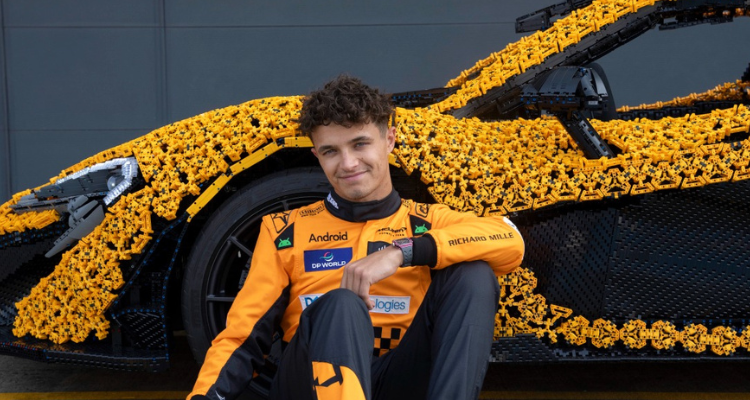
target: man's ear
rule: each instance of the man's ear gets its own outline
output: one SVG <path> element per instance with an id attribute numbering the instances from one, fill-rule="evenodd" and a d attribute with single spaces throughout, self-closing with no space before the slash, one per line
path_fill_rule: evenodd
<path id="1" fill-rule="evenodd" d="M 313 153 L 316 158 L 319 158 L 319 154 L 318 153 L 314 147 L 313 147 L 310 149 L 312 153 Z"/>
<path id="2" fill-rule="evenodd" d="M 389 127 L 386 133 L 386 138 L 388 146 L 388 149 L 389 153 L 393 150 L 395 146 L 396 134 L 396 127 L 394 126 L 390 126 L 392 127 Z"/>

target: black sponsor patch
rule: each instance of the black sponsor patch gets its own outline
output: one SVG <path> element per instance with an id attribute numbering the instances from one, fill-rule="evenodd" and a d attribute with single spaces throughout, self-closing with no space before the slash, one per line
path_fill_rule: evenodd
<path id="1" fill-rule="evenodd" d="M 285 229 L 279 235 L 275 241 L 275 243 L 277 250 L 281 250 L 293 247 L 294 245 L 294 224 L 292 223 Z"/>
<path id="2" fill-rule="evenodd" d="M 289 218 L 292 211 L 283 211 L 285 212 L 275 213 L 270 215 L 275 229 L 277 233 L 281 233 L 285 229 L 289 223 Z"/>
<path id="3" fill-rule="evenodd" d="M 428 232 L 431 228 L 431 224 L 427 221 L 421 218 L 416 216 L 410 215 L 410 222 L 412 230 L 412 236 L 419 236 L 423 234 Z"/>
<path id="4" fill-rule="evenodd" d="M 367 254 L 368 255 L 381 250 L 387 247 L 391 246 L 391 243 L 380 241 L 372 242 L 368 241 Z"/>

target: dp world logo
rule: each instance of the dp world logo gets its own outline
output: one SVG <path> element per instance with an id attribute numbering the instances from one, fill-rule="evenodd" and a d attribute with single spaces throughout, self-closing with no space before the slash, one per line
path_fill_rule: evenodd
<path id="1" fill-rule="evenodd" d="M 346 265 L 352 258 L 352 248 L 347 248 L 326 249 L 314 250 L 308 250 L 304 251 L 304 266 L 306 272 L 313 272 L 338 269 Z"/>

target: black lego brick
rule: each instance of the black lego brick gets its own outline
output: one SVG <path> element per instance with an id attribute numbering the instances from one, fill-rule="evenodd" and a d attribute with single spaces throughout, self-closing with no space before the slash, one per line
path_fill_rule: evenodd
<path id="1" fill-rule="evenodd" d="M 68 363 L 80 365 L 129 371 L 162 371 L 169 367 L 169 355 L 165 349 L 152 350 L 128 348 L 114 345 L 110 339 L 101 340 L 89 339 L 82 343 L 69 342 L 64 344 L 55 344 L 45 340 L 40 340 L 28 337 L 21 339 L 12 335 L 11 327 L 0 327 L 0 354 L 4 354 L 33 359 L 39 361 L 55 363 Z"/>
<path id="2" fill-rule="evenodd" d="M 514 219 L 522 233 L 527 249 L 522 266 L 532 270 L 538 280 L 536 293 L 541 293 L 547 298 L 547 303 L 572 308 L 576 314 L 589 318 L 597 318 L 603 314 L 603 302 L 609 257 L 611 253 L 612 234 L 617 216 L 617 210 L 593 204 L 580 204 L 571 208 L 562 207 L 549 210 L 538 210 L 519 219 Z"/>
<path id="3" fill-rule="evenodd" d="M 499 339 L 493 343 L 490 358 L 490 362 L 546 362 L 557 361 L 558 357 L 546 342 L 542 341 L 532 334 L 520 334 L 513 337 Z"/>
<path id="4" fill-rule="evenodd" d="M 710 185 L 702 188 L 656 193 L 644 197 L 639 204 L 621 209 L 617 225 L 605 300 L 606 306 L 605 317 L 620 318 L 695 319 L 703 318 L 722 319 L 738 319 L 750 317 L 750 307 L 746 300 L 750 294 L 750 245 L 750 230 L 747 226 L 750 216 L 747 200 L 750 196 L 750 182 L 744 182 Z"/>
<path id="5" fill-rule="evenodd" d="M 59 258 L 47 259 L 42 254 L 38 254 L 22 264 L 18 265 L 13 272 L 3 279 L 0 288 L 0 326 L 11 326 L 17 314 L 15 303 L 19 301 L 24 297 L 29 295 L 32 289 L 39 283 L 40 279 L 52 273 Z"/>

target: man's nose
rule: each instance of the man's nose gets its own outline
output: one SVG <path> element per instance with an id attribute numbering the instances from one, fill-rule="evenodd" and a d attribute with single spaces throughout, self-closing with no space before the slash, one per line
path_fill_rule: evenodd
<path id="1" fill-rule="evenodd" d="M 342 154 L 341 167 L 346 170 L 352 170 L 357 168 L 359 163 L 359 159 L 356 155 L 351 152 L 347 151 L 343 151 Z"/>

